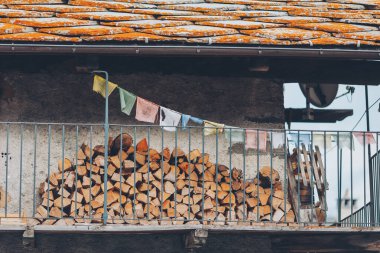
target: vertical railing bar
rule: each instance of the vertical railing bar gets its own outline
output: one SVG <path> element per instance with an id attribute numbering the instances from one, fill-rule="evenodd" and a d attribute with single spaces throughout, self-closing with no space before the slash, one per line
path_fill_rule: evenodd
<path id="1" fill-rule="evenodd" d="M 326 192 L 327 184 L 327 180 L 326 176 L 327 172 L 327 165 L 326 160 L 327 162 L 326 153 L 326 131 L 324 131 L 324 164 L 324 177 L 323 181 L 324 199 L 324 204 L 325 210 L 323 210 L 325 214 L 324 219 L 324 223 L 326 223 L 327 219 L 327 196 Z M 330 140 L 331 142 L 331 139 Z"/>
<path id="2" fill-rule="evenodd" d="M 260 187 L 259 189 L 260 181 L 260 164 L 259 147 L 259 141 L 260 143 L 259 136 L 259 130 L 257 130 L 256 134 L 257 152 L 257 180 L 258 178 L 257 185 L 257 218 L 257 222 L 261 221 L 260 220 Z M 244 141 L 245 143 L 246 134 L 244 136 Z"/>
<path id="3" fill-rule="evenodd" d="M 123 149 L 123 128 L 124 127 L 120 126 L 120 142 L 119 159 L 120 163 L 119 168 L 119 196 L 120 200 L 119 211 L 119 217 L 120 221 L 122 218 L 122 214 L 123 210 L 122 205 L 122 186 L 124 182 L 122 182 L 123 163 L 123 157 L 122 159 Z"/>
<path id="4" fill-rule="evenodd" d="M 150 131 L 151 129 L 149 125 L 148 130 L 148 155 L 147 162 L 148 166 L 147 179 L 148 183 L 147 194 L 147 220 L 149 220 L 150 216 L 150 189 L 149 191 L 150 185 Z"/>
<path id="5" fill-rule="evenodd" d="M 34 141 L 33 158 L 33 217 L 35 216 L 36 212 L 36 166 L 37 168 L 36 163 L 37 159 L 36 155 L 37 151 L 36 152 L 37 144 L 37 126 L 35 123 L 34 128 Z"/>
<path id="6" fill-rule="evenodd" d="M 75 148 L 76 152 L 75 161 L 76 166 L 75 177 L 75 209 L 74 216 L 76 219 L 77 215 L 77 201 L 78 183 L 78 141 L 79 131 L 79 127 L 80 126 L 76 125 L 76 139 Z M 83 165 L 86 166 L 86 164 Z"/>
<path id="7" fill-rule="evenodd" d="M 370 168 L 377 170 L 376 171 L 376 176 L 373 178 L 380 178 L 380 159 L 379 140 L 379 136 L 380 136 L 377 132 L 376 137 L 376 153 L 377 151 L 376 158 L 376 164 Z M 376 201 L 376 205 L 375 220 L 375 226 L 379 226 L 380 224 L 380 208 L 379 201 Z M 379 181 L 377 180 L 372 179 L 376 185 L 376 197 L 379 198 L 380 194 L 380 188 Z M 372 205 L 374 205 L 375 203 L 375 199 L 371 199 Z"/>
<path id="8" fill-rule="evenodd" d="M 243 142 L 243 177 L 243 212 L 243 221 L 246 221 L 246 189 L 245 191 L 246 183 L 246 146 L 246 140 L 244 137 Z M 244 129 L 245 137 L 247 129 Z M 259 152 L 259 150 L 256 151 Z"/>
<path id="9" fill-rule="evenodd" d="M 367 203 L 366 198 L 366 153 L 365 155 L 366 147 L 366 135 L 367 134 L 363 133 L 363 168 L 364 186 L 363 184 L 364 192 L 364 205 L 362 206 L 366 206 Z M 365 208 L 364 215 L 364 219 L 366 219 L 366 214 L 367 216 L 366 210 Z"/>
<path id="10" fill-rule="evenodd" d="M 51 147 L 51 126 L 49 123 L 48 128 L 48 179 L 50 179 L 50 165 Z M 48 182 L 47 200 L 47 209 L 48 219 L 50 216 L 50 202 L 50 182 Z"/>
<path id="11" fill-rule="evenodd" d="M 232 128 L 229 129 L 230 134 L 229 139 L 229 191 L 228 196 L 230 196 L 229 201 L 229 221 L 231 221 L 232 209 L 231 199 L 232 189 Z M 245 148 L 244 146 L 243 148 Z"/>
<path id="12" fill-rule="evenodd" d="M 23 167 L 22 169 L 23 161 L 23 124 L 21 124 L 20 127 L 20 173 L 19 180 L 20 180 L 19 187 L 19 217 L 21 217 L 21 209 L 22 191 L 22 179 Z"/>
<path id="13" fill-rule="evenodd" d="M 9 156 L 9 124 L 7 124 L 6 144 L 6 168 L 5 183 L 6 187 L 5 196 L 8 196 L 8 174 Z M 5 217 L 7 217 L 8 204 L 7 202 L 9 201 L 5 201 Z"/>
<path id="14" fill-rule="evenodd" d="M 352 133 L 350 133 L 350 176 L 350 183 L 351 187 L 350 192 L 351 190 L 350 199 L 350 206 L 351 216 L 352 218 L 353 210 L 353 151 L 352 153 L 353 146 L 353 142 Z"/>
<path id="15" fill-rule="evenodd" d="M 204 171 L 205 173 L 204 165 L 204 161 L 205 153 L 204 155 L 205 150 L 204 139 L 205 135 L 204 132 L 204 128 L 202 128 L 202 224 L 204 224 L 204 193 L 204 186 L 205 178 Z"/>
<path id="16" fill-rule="evenodd" d="M 188 144 L 189 156 L 188 163 L 189 161 L 188 168 L 188 220 L 190 220 L 190 214 L 191 210 L 190 199 L 191 186 L 190 173 L 191 173 L 190 169 L 192 162 L 190 158 L 191 148 L 191 132 L 190 134 L 191 128 L 188 128 L 188 138 L 189 142 Z"/>
<path id="17" fill-rule="evenodd" d="M 336 140 L 337 144 L 337 158 L 338 156 L 337 163 L 337 177 L 338 183 L 337 181 L 338 189 L 338 222 L 341 222 L 341 185 L 342 181 L 341 174 L 341 155 L 340 142 L 339 137 L 340 139 L 339 133 L 337 130 L 337 136 Z"/>
<path id="18" fill-rule="evenodd" d="M 297 194 L 298 204 L 298 209 L 297 216 L 298 214 L 297 220 L 299 224 L 301 224 L 300 217 L 300 208 L 301 204 L 300 193 L 300 173 L 301 168 L 300 165 L 301 163 L 300 158 L 301 160 L 300 150 L 299 145 L 300 147 L 300 132 L 298 129 L 297 134 L 297 143 L 296 147 L 297 153 L 297 176 L 298 190 Z M 305 183 L 307 183 L 306 181 Z"/>
<path id="19" fill-rule="evenodd" d="M 63 199 L 64 181 L 64 172 L 65 174 L 64 167 L 65 167 L 64 164 L 65 159 L 64 157 L 65 139 L 65 125 L 62 125 L 62 146 L 61 144 L 62 152 L 62 174 L 61 178 L 62 182 L 61 187 L 61 219 L 63 216 Z"/>
<path id="20" fill-rule="evenodd" d="M 160 196 L 161 194 L 160 203 L 160 215 L 161 221 L 163 218 L 163 200 L 164 184 L 163 180 L 164 176 L 164 165 L 163 167 L 164 159 L 164 132 L 162 127 L 161 129 L 161 149 L 162 153 L 161 158 L 161 187 Z"/>
<path id="21" fill-rule="evenodd" d="M 287 145 L 286 130 L 284 130 L 284 211 L 284 223 L 286 223 L 287 213 L 286 209 L 287 197 L 287 178 L 286 179 L 287 172 L 286 174 L 287 168 L 287 157 L 288 159 L 287 150 Z M 289 169 L 291 169 L 290 167 Z"/>
<path id="22" fill-rule="evenodd" d="M 270 222 L 274 221 L 273 220 L 273 205 L 272 207 L 273 199 L 273 176 L 272 178 L 273 170 L 273 132 L 271 129 L 270 134 L 270 167 L 271 173 L 270 180 L 271 182 L 270 187 L 270 199 L 271 203 L 270 208 Z"/>
<path id="23" fill-rule="evenodd" d="M 176 126 L 175 131 L 175 171 L 175 179 L 174 186 L 175 190 L 174 195 L 174 216 L 175 222 L 177 219 L 177 175 L 178 157 L 178 129 Z"/>
<path id="24" fill-rule="evenodd" d="M 135 221 L 136 211 L 136 156 L 135 154 L 134 157 L 134 170 L 133 174 L 134 178 L 133 191 L 134 198 L 133 199 L 133 206 L 132 204 L 133 210 L 133 218 Z M 134 138 L 132 139 L 136 140 L 136 125 L 134 128 Z M 134 141 L 134 151 L 136 155 L 136 142 L 136 141 Z"/>
<path id="25" fill-rule="evenodd" d="M 313 143 L 313 131 L 311 131 L 310 142 L 310 144 L 308 145 L 310 156 L 310 169 L 311 175 L 309 175 L 310 182 L 311 198 L 310 196 L 311 204 L 312 209 L 314 206 L 314 184 L 313 177 L 314 167 L 314 163 L 312 162 L 314 158 Z M 320 176 L 318 175 L 314 175 L 316 178 Z"/>
<path id="26" fill-rule="evenodd" d="M 91 221 L 92 219 L 92 208 L 91 204 L 92 200 L 92 183 L 93 185 L 92 178 L 93 160 L 93 149 L 92 147 L 93 127 L 94 126 L 90 125 L 90 179 L 89 196 L 89 217 Z"/>
<path id="27" fill-rule="evenodd" d="M 216 213 L 216 217 L 218 217 L 218 187 L 219 183 L 218 178 L 218 166 L 219 168 L 218 161 L 218 137 L 219 129 L 217 129 L 216 134 L 216 159 L 215 168 L 216 186 L 216 195 L 215 199 L 216 207 L 215 205 Z"/>

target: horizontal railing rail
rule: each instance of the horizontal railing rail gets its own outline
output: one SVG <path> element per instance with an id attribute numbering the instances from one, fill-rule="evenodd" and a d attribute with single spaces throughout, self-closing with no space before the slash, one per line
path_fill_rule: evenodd
<path id="1" fill-rule="evenodd" d="M 321 130 L 311 131 L 303 130 L 241 128 L 226 127 L 222 129 L 192 126 L 186 128 L 169 126 L 109 124 L 109 149 L 105 149 L 105 124 L 67 123 L 0 122 L 1 167 L 0 172 L 0 218 L 32 218 L 38 224 L 70 224 L 88 222 L 123 224 L 216 224 L 220 225 L 255 224 L 260 222 L 355 226 L 378 226 L 378 206 L 371 196 L 378 198 L 380 194 L 377 181 L 373 181 L 378 174 L 378 162 L 368 156 L 368 148 L 375 154 L 379 149 L 379 132 L 360 132 Z M 373 176 L 369 177 L 370 168 Z M 374 186 L 371 190 L 370 181 Z"/>

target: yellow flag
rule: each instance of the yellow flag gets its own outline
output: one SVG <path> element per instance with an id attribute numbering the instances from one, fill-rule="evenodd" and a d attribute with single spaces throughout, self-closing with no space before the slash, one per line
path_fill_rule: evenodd
<path id="1" fill-rule="evenodd" d="M 97 75 L 95 75 L 94 78 L 93 87 L 93 91 L 94 91 L 100 94 L 105 98 L 106 96 L 106 80 L 103 78 Z M 108 82 L 108 96 L 119 86 L 109 81 Z"/>
<path id="2" fill-rule="evenodd" d="M 218 132 L 219 133 L 223 133 L 224 124 L 220 124 L 213 122 L 205 120 L 204 121 L 204 132 L 205 136 L 215 134 Z"/>

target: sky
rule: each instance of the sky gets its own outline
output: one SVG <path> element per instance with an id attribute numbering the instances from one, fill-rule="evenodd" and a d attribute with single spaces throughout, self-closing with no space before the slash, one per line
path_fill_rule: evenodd
<path id="1" fill-rule="evenodd" d="M 358 205 L 353 207 L 354 211 L 364 205 L 364 201 L 369 201 L 369 186 L 367 154 L 367 149 L 359 144 L 357 140 L 353 138 L 355 149 L 352 153 L 352 161 L 351 158 L 351 151 L 347 148 L 342 149 L 343 158 L 342 161 L 342 192 L 343 196 L 346 189 L 358 200 Z M 342 121 L 335 123 L 291 123 L 291 129 L 314 130 L 330 130 L 351 131 L 362 115 L 365 111 L 365 86 L 355 85 L 350 85 L 356 88 L 353 95 L 348 95 L 337 99 L 329 106 L 324 109 L 353 109 L 353 116 L 348 117 Z M 337 177 L 338 151 L 334 142 L 330 148 L 326 148 L 326 167 L 327 181 L 329 184 L 329 189 L 326 194 L 328 207 L 327 216 L 327 221 L 336 221 L 337 217 L 337 199 L 338 193 L 337 189 L 338 181 Z M 297 83 L 289 83 L 284 85 L 284 102 L 285 108 L 305 108 L 306 100 Z M 380 131 L 380 122 L 379 101 L 370 110 L 370 131 Z M 369 101 L 369 105 L 373 104 L 376 100 L 380 98 L 380 86 L 368 86 Z M 366 116 L 364 116 L 354 131 L 366 131 Z M 339 85 L 338 95 L 345 93 L 347 85 Z M 373 154 L 377 148 L 376 144 L 371 146 L 371 153 Z M 351 206 L 345 211 L 351 212 Z M 324 154 L 323 147 L 320 153 Z M 375 139 L 377 134 L 374 134 Z"/>

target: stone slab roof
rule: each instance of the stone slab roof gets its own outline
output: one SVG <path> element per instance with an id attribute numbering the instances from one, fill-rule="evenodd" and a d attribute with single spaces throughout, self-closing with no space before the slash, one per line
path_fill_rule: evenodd
<path id="1" fill-rule="evenodd" d="M 295 46 L 308 47 L 312 46 L 357 47 L 378 47 L 380 43 L 380 0 L 236 0 L 67 0 L 0 0 L 0 42 L 21 42 L 78 43 L 83 44 L 104 43 L 179 44 L 192 45 L 196 44 L 221 45 L 225 44 L 246 45 Z"/>

